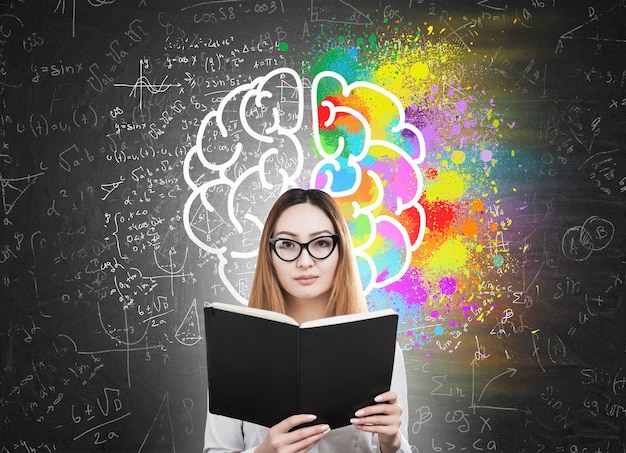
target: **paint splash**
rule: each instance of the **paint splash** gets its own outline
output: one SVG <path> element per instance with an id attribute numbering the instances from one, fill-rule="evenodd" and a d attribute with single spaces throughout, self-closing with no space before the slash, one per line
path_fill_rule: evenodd
<path id="1" fill-rule="evenodd" d="M 506 274 L 519 271 L 508 245 L 512 224 L 500 197 L 512 190 L 510 165 L 517 165 L 514 151 L 503 147 L 503 137 L 512 126 L 502 119 L 491 87 L 481 85 L 489 70 L 485 62 L 462 46 L 424 38 L 417 28 L 404 33 L 392 28 L 362 37 L 344 36 L 334 48 L 327 41 L 314 44 L 305 59 L 311 64 L 300 73 L 288 68 L 278 68 L 232 90 L 200 123 L 195 144 L 184 158 L 184 177 L 192 192 L 184 208 L 185 229 L 191 240 L 219 262 L 216 270 L 227 291 L 241 303 L 246 303 L 248 286 L 234 279 L 237 267 L 253 265 L 257 250 L 250 238 L 261 233 L 264 204 L 253 200 L 268 200 L 290 187 L 307 185 L 328 191 L 336 198 L 350 226 L 363 285 L 371 308 L 393 307 L 400 315 L 399 342 L 406 348 L 425 350 L 427 358 L 434 351 L 455 351 L 472 324 L 486 322 L 491 314 L 501 311 L 503 292 L 492 290 Z M 305 86 L 309 84 L 312 134 L 306 129 L 305 135 L 315 153 L 310 173 L 304 171 L 305 148 L 297 134 L 304 123 Z M 226 125 L 235 120 L 242 128 L 232 133 Z M 232 149 L 232 154 L 214 153 L 212 149 Z M 243 112 L 268 112 L 255 118 Z M 212 203 L 215 197 L 229 200 L 225 203 Z M 428 37 L 437 35 L 429 28 Z"/>
<path id="2" fill-rule="evenodd" d="M 402 32 L 393 27 L 377 35 L 340 37 L 336 48 L 308 54 L 311 79 L 322 78 L 314 91 L 314 128 L 319 136 L 313 144 L 321 160 L 313 172 L 311 186 L 327 189 L 335 196 L 347 218 L 360 259 L 359 266 L 371 309 L 393 307 L 401 316 L 400 340 L 405 348 L 453 351 L 470 324 L 479 322 L 501 302 L 494 298 L 484 298 L 481 291 L 500 275 L 514 270 L 516 265 L 508 250 L 506 235 L 512 221 L 504 216 L 495 171 L 500 166 L 512 165 L 515 153 L 502 147 L 501 140 L 508 127 L 498 113 L 494 94 L 476 82 L 487 69 L 466 48 L 425 38 L 418 29 Z M 381 87 L 389 96 L 358 85 L 359 81 Z M 400 204 L 401 194 L 417 194 L 410 204 Z M 339 74 L 343 81 L 322 77 L 329 71 Z M 391 98 L 397 99 L 404 109 L 399 115 Z M 399 119 L 410 127 L 396 129 Z"/>

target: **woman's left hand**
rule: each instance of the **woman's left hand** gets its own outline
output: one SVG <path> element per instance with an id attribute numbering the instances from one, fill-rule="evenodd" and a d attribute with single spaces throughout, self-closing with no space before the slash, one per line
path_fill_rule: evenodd
<path id="1" fill-rule="evenodd" d="M 401 442 L 399 430 L 402 420 L 402 416 L 403 408 L 397 403 L 397 394 L 393 391 L 389 391 L 375 397 L 376 404 L 359 410 L 355 413 L 355 417 L 349 421 L 359 430 L 378 434 L 379 441 L 382 453 L 390 453 L 395 452 L 401 447 Z"/>

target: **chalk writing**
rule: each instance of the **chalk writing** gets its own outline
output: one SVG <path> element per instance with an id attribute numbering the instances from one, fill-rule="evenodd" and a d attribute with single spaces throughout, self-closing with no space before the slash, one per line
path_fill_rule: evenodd
<path id="1" fill-rule="evenodd" d="M 163 0 L 105 0 L 44 2 L 5 0 L 0 8 L 0 425 L 0 452 L 151 451 L 200 451 L 206 411 L 206 361 L 201 307 L 208 301 L 246 303 L 255 270 L 258 240 L 270 205 L 282 191 L 294 186 L 323 188 L 335 197 L 348 221 L 369 309 L 392 307 L 401 315 L 397 340 L 403 350 L 408 380 L 408 440 L 414 452 L 619 453 L 626 452 L 626 341 L 623 334 L 626 272 L 624 214 L 626 167 L 623 140 L 626 87 L 624 2 L 564 2 L 529 0 L 454 2 L 449 0 L 327 1 L 286 2 L 278 0 L 171 2 Z"/>

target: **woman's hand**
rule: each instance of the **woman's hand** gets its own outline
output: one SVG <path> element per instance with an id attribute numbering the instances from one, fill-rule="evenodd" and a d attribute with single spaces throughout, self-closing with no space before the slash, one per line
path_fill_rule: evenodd
<path id="1" fill-rule="evenodd" d="M 311 415 L 303 414 L 289 417 L 272 427 L 268 432 L 263 442 L 255 449 L 255 453 L 303 453 L 308 451 L 316 445 L 330 430 L 329 425 L 318 425 L 310 426 L 291 431 L 294 427 L 314 421 L 317 416 Z"/>
<path id="2" fill-rule="evenodd" d="M 355 413 L 356 418 L 350 420 L 354 427 L 362 431 L 378 434 L 379 442 L 382 453 L 394 453 L 401 447 L 401 441 L 399 430 L 402 420 L 402 416 L 403 408 L 397 403 L 397 394 L 393 391 L 389 391 L 375 397 L 375 401 L 379 403 L 359 410 Z"/>

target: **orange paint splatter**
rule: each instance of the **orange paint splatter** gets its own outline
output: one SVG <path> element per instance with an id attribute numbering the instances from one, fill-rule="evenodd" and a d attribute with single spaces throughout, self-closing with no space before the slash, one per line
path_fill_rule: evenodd
<path id="1" fill-rule="evenodd" d="M 477 212 L 482 212 L 484 208 L 484 204 L 482 200 L 478 199 L 474 200 L 473 200 L 471 205 L 473 210 Z"/>
<path id="2" fill-rule="evenodd" d="M 478 229 L 478 224 L 476 221 L 472 220 L 466 220 L 463 224 L 461 228 L 461 230 L 462 234 L 468 237 L 472 237 L 477 235 Z"/>

